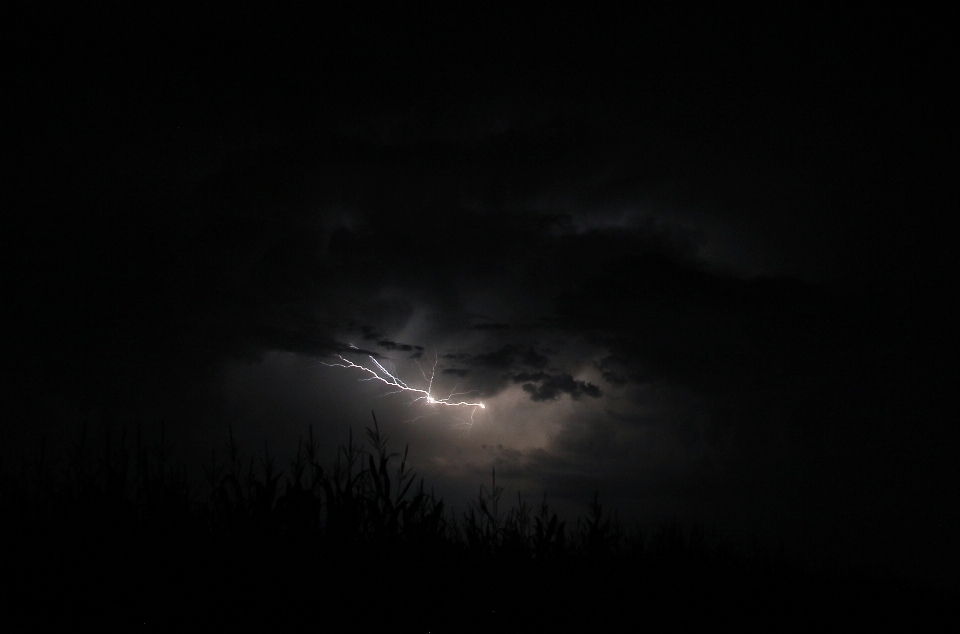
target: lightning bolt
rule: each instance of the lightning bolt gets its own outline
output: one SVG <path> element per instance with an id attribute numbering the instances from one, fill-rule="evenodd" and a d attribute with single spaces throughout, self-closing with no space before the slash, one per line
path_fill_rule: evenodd
<path id="1" fill-rule="evenodd" d="M 335 356 L 343 363 L 333 363 L 319 362 L 323 365 L 330 367 L 338 367 L 358 370 L 367 375 L 360 381 L 378 381 L 395 389 L 382 395 L 394 394 L 408 392 L 416 395 L 408 404 L 422 402 L 428 405 L 435 405 L 455 407 L 467 407 L 472 408 L 470 417 L 471 422 L 476 409 L 485 409 L 485 405 L 481 402 L 472 402 L 460 399 L 475 391 L 461 392 L 456 392 L 459 383 L 448 396 L 441 398 L 435 397 L 432 393 L 434 379 L 438 360 L 435 356 L 434 364 L 428 377 L 421 365 L 417 362 L 425 381 L 427 382 L 427 389 L 422 389 L 411 386 L 391 372 L 372 355 L 367 355 L 373 365 L 369 367 L 355 363 L 338 354 Z"/>

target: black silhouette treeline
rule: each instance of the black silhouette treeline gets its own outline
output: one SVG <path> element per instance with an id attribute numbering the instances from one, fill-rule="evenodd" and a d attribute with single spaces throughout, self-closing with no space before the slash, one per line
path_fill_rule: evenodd
<path id="1" fill-rule="evenodd" d="M 700 530 L 667 525 L 649 535 L 625 528 L 594 496 L 588 515 L 569 527 L 543 500 L 533 507 L 521 497 L 507 510 L 495 477 L 461 517 L 455 517 L 408 467 L 407 454 L 391 454 L 374 418 L 363 445 L 350 438 L 329 470 L 318 463 L 319 448 L 311 429 L 284 471 L 268 453 L 244 458 L 231 434 L 224 457 L 213 451 L 203 470 L 206 483 L 192 483 L 161 434 L 160 444 L 148 446 L 122 429 L 105 432 L 97 450 L 84 430 L 74 445 L 68 471 L 55 473 L 40 450 L 33 463 L 0 478 L 2 565 L 7 584 L 3 622 L 95 624 L 128 628 L 193 624 L 275 627 L 301 625 L 363 631 L 373 626 L 425 632 L 504 631 L 572 631 L 577 628 L 735 625 L 767 629 L 793 625 L 906 621 L 947 617 L 948 597 L 890 580 L 864 579 L 811 571 L 762 554 L 745 555 Z"/>

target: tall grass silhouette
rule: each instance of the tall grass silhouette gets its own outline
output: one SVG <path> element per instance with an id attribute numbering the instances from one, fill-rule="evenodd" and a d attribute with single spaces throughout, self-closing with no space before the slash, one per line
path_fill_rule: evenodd
<path id="1" fill-rule="evenodd" d="M 30 624 L 46 622 L 166 627 L 185 623 L 244 627 L 325 626 L 342 630 L 392 627 L 401 631 L 567 631 L 627 625 L 665 627 L 729 624 L 760 627 L 834 624 L 841 613 L 856 623 L 946 615 L 947 597 L 910 588 L 894 580 L 863 580 L 806 570 L 767 556 L 746 556 L 703 529 L 667 524 L 648 534 L 626 526 L 595 496 L 572 527 L 550 508 L 545 495 L 533 506 L 519 494 L 508 507 L 495 473 L 460 517 L 452 513 L 409 466 L 409 447 L 392 453 L 375 417 L 361 444 L 351 433 L 330 467 L 320 464 L 320 447 L 310 427 L 285 467 L 280 467 L 265 445 L 259 455 L 243 453 L 231 432 L 226 444 L 202 465 L 202 481 L 192 482 L 164 434 L 151 446 L 125 428 L 105 431 L 97 449 L 85 428 L 77 437 L 64 470 L 49 464 L 43 445 L 16 473 L 4 468 L 0 484 L 2 565 L 15 588 L 5 596 L 7 618 Z"/>

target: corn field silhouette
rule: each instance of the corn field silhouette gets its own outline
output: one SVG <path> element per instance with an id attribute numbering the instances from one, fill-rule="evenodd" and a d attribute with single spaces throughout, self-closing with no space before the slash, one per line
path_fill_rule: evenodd
<path id="1" fill-rule="evenodd" d="M 351 433 L 331 466 L 320 464 L 320 448 L 311 427 L 283 469 L 265 447 L 259 456 L 244 454 L 233 437 L 202 466 L 203 481 L 193 483 L 163 434 L 152 447 L 123 429 L 106 431 L 96 445 L 83 429 L 74 444 L 65 470 L 55 471 L 41 446 L 34 459 L 16 472 L 4 470 L 0 485 L 2 566 L 10 585 L 4 599 L 7 618 L 25 625 L 49 623 L 162 628 L 187 623 L 219 627 L 324 626 L 348 631 L 390 626 L 403 632 L 556 631 L 604 627 L 683 627 L 735 624 L 746 627 L 818 626 L 849 618 L 849 622 L 911 620 L 918 616 L 946 618 L 948 598 L 889 579 L 866 580 L 803 569 L 767 555 L 745 555 L 702 528 L 668 524 L 649 534 L 627 526 L 594 495 L 586 514 L 570 526 L 551 509 L 545 495 L 533 505 L 519 495 L 509 507 L 494 472 L 464 513 L 455 516 L 409 467 L 409 447 L 392 453 L 374 418 L 362 444 Z"/>

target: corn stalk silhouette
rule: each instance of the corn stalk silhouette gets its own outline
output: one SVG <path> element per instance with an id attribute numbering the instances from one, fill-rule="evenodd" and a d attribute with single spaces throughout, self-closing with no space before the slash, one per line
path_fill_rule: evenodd
<path id="1" fill-rule="evenodd" d="M 500 514 L 500 501 L 505 489 L 496 483 L 495 467 L 491 469 L 491 485 L 489 489 L 482 485 L 477 498 L 471 502 L 463 518 L 463 534 L 470 552 L 486 555 L 496 554 L 501 557 L 547 559 L 562 554 L 566 545 L 566 523 L 550 510 L 545 493 L 534 517 L 530 506 L 518 491 L 517 503 L 504 514 Z"/>
<path id="2" fill-rule="evenodd" d="M 258 470 L 252 458 L 244 465 L 231 431 L 227 447 L 228 465 L 219 465 L 214 452 L 204 474 L 211 492 L 206 512 L 209 529 L 219 534 L 250 537 L 254 536 L 301 541 L 317 535 L 336 548 L 385 547 L 412 539 L 421 542 L 441 539 L 448 529 L 443 502 L 424 490 L 423 480 L 408 468 L 409 445 L 402 455 L 388 451 L 388 439 L 382 435 L 374 413 L 373 427 L 366 430 L 367 446 L 362 446 L 355 441 L 351 430 L 346 444 L 340 447 L 332 469 L 326 470 L 319 462 L 319 445 L 310 426 L 306 440 L 301 438 L 283 482 L 265 446 Z"/>
<path id="3" fill-rule="evenodd" d="M 19 583 L 23 595 L 74 596 L 74 607 L 93 604 L 110 595 L 138 619 L 159 604 L 158 613 L 176 614 L 175 605 L 213 614 L 217 605 L 232 605 L 238 623 L 247 623 L 256 604 L 263 622 L 276 622 L 272 606 L 325 599 L 329 606 L 360 605 L 371 615 L 407 614 L 423 592 L 442 597 L 450 615 L 471 614 L 482 632 L 498 628 L 511 609 L 515 619 L 536 602 L 553 606 L 559 630 L 571 625 L 563 614 L 583 596 L 606 596 L 611 610 L 647 592 L 650 607 L 687 614 L 686 604 L 695 599 L 721 610 L 742 596 L 801 597 L 820 591 L 828 602 L 834 594 L 848 604 L 850 584 L 826 586 L 822 578 L 791 572 L 776 560 L 746 559 L 699 527 L 687 532 L 675 523 L 654 531 L 647 542 L 639 531 L 623 531 L 616 513 L 602 506 L 596 491 L 586 513 L 571 530 L 548 505 L 546 495 L 534 506 L 519 493 L 510 508 L 503 508 L 505 490 L 494 472 L 462 516 L 455 518 L 410 467 L 409 448 L 394 454 L 374 417 L 362 444 L 355 441 L 352 431 L 329 470 L 320 464 L 320 448 L 311 426 L 284 470 L 278 467 L 266 444 L 257 456 L 242 452 L 233 434 L 203 467 L 206 489 L 192 485 L 162 427 L 158 442 L 145 443 L 140 433 L 106 429 L 101 440 L 82 428 L 60 473 L 48 463 L 45 445 L 15 473 L 0 463 L 0 565 Z M 357 588 L 397 588 L 369 600 Z M 522 617 L 533 630 L 546 611 Z M 430 628 L 437 617 L 425 611 L 417 623 Z"/>

